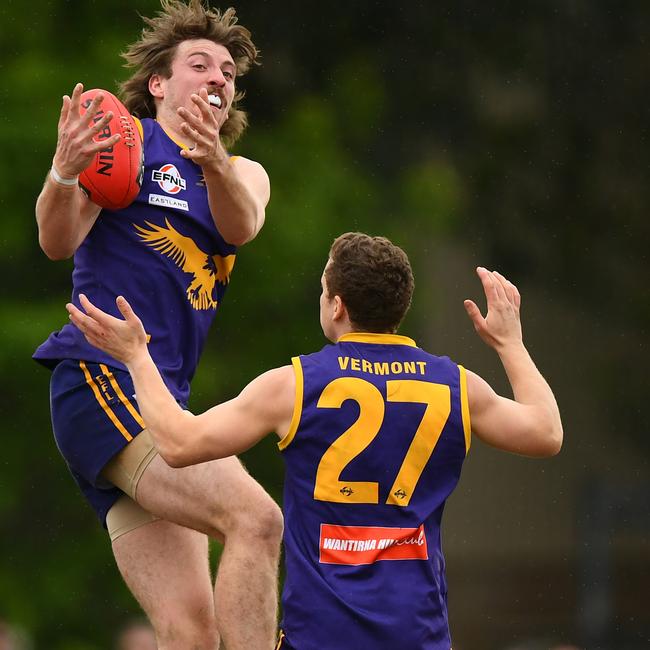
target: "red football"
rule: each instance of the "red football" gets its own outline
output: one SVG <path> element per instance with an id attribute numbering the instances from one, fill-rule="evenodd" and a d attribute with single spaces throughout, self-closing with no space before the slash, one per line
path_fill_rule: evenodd
<path id="1" fill-rule="evenodd" d="M 141 136 L 134 119 L 119 99 L 107 90 L 93 89 L 84 92 L 81 96 L 81 116 L 85 113 L 94 97 L 100 92 L 105 95 L 97 113 L 93 118 L 93 122 L 97 122 L 110 110 L 114 116 L 94 138 L 95 142 L 99 143 L 117 133 L 121 134 L 120 140 L 114 145 L 97 153 L 88 167 L 80 174 L 79 183 L 92 201 L 101 207 L 113 210 L 121 209 L 129 205 L 138 195 L 141 186 L 143 174 L 143 149 Z"/>

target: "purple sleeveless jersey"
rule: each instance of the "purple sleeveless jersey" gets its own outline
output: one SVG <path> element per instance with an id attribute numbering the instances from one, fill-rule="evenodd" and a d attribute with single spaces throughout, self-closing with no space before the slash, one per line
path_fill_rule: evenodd
<path id="1" fill-rule="evenodd" d="M 444 357 L 436 357 L 416 347 L 411 339 L 396 335 L 357 333 L 344 336 L 336 345 L 327 346 L 320 352 L 292 359 L 297 383 L 296 405 L 290 431 L 279 444 L 286 463 L 284 499 L 286 579 L 283 595 L 283 631 L 289 646 L 298 650 L 396 650 L 450 650 L 444 561 L 441 548 L 440 527 L 445 501 L 456 486 L 471 438 L 464 369 Z"/>
<path id="2" fill-rule="evenodd" d="M 78 293 L 84 293 L 103 311 L 119 316 L 114 300 L 120 294 L 125 296 L 141 319 L 150 338 L 149 350 L 168 387 L 176 399 L 186 404 L 189 393 L 189 383 L 195 371 L 210 325 L 223 298 L 235 260 L 236 247 L 226 243 L 217 231 L 209 209 L 205 184 L 200 166 L 179 156 L 181 147 L 171 139 L 153 119 L 143 119 L 142 123 L 145 163 L 143 184 L 137 199 L 127 208 L 114 212 L 104 209 L 74 257 L 72 302 L 79 306 Z M 67 323 L 61 330 L 53 333 L 35 352 L 34 358 L 50 367 L 62 359 L 79 359 L 125 368 L 120 363 L 89 344 L 75 326 Z"/>

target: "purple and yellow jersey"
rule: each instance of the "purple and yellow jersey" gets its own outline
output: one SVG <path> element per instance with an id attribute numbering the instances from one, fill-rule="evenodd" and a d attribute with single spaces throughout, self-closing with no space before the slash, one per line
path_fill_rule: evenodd
<path id="1" fill-rule="evenodd" d="M 93 303 L 106 312 L 119 316 L 115 303 L 116 296 L 124 295 L 142 320 L 150 337 L 149 350 L 168 387 L 176 399 L 186 404 L 189 393 L 189 383 L 194 373 L 208 330 L 226 290 L 235 259 L 236 247 L 226 243 L 217 230 L 210 212 L 205 184 L 200 166 L 180 156 L 181 145 L 173 141 L 153 119 L 143 119 L 141 123 L 145 161 L 144 177 L 139 195 L 129 207 L 118 211 L 103 210 L 74 257 L 72 301 L 79 307 L 78 293 L 85 293 Z M 81 359 L 123 368 L 122 364 L 89 344 L 75 326 L 68 324 L 53 334 L 35 351 L 34 358 L 50 366 L 60 359 Z"/>
<path id="2" fill-rule="evenodd" d="M 445 501 L 456 486 L 471 441 L 465 370 L 445 357 L 437 357 L 420 350 L 411 339 L 396 335 L 356 333 L 343 336 L 337 344 L 324 347 L 320 352 L 292 359 L 296 380 L 296 403 L 290 430 L 279 444 L 286 463 L 284 498 L 286 577 L 283 595 L 283 631 L 290 646 L 299 650 L 394 650 L 398 648 L 425 650 L 450 650 L 444 561 L 441 548 L 440 527 Z"/>

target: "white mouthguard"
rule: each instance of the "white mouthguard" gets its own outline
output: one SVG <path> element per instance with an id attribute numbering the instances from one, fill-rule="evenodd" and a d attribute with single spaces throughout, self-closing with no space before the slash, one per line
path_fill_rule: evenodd
<path id="1" fill-rule="evenodd" d="M 221 98 L 219 96 L 215 95 L 209 95 L 208 99 L 210 104 L 217 107 L 217 108 L 221 108 L 222 104 Z"/>

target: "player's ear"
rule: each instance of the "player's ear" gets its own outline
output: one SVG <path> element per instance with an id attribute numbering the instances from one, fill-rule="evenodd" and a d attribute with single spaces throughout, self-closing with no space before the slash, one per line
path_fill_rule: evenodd
<path id="1" fill-rule="evenodd" d="M 341 319 L 347 314 L 347 310 L 344 303 L 339 295 L 334 295 L 334 307 L 332 316 L 332 320 L 336 321 Z"/>
<path id="2" fill-rule="evenodd" d="M 157 74 L 153 74 L 149 79 L 148 86 L 149 91 L 152 96 L 160 99 L 164 97 L 164 91 L 162 85 L 162 79 L 161 75 Z"/>

